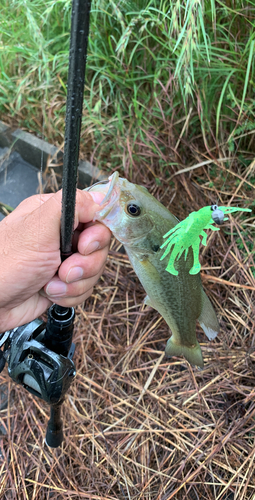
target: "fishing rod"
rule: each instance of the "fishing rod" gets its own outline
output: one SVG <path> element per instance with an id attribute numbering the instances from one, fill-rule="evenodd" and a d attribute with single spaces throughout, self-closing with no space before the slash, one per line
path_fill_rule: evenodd
<path id="1" fill-rule="evenodd" d="M 32 394 L 42 399 L 50 405 L 50 419 L 48 423 L 45 442 L 52 448 L 60 446 L 64 438 L 61 410 L 65 395 L 76 374 L 75 366 L 72 360 L 74 354 L 75 346 L 72 341 L 75 314 L 74 309 L 53 304 L 49 309 L 47 323 L 37 319 L 27 324 L 4 333 L 0 341 L 0 347 L 4 345 L 4 350 L 0 352 L 0 372 L 8 361 L 8 373 L 13 380 L 20 384 Z M 80 136 L 86 66 L 91 0 L 73 0 L 72 5 L 68 79 L 65 128 L 65 140 L 63 164 L 62 203 L 60 245 L 61 263 L 72 254 L 72 241 L 74 224 L 77 178 L 80 143 Z"/>

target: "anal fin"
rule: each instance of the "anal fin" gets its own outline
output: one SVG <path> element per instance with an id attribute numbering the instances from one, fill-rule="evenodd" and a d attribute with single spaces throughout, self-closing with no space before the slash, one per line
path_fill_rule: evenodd
<path id="1" fill-rule="evenodd" d="M 202 310 L 198 320 L 201 326 L 209 340 L 213 340 L 217 335 L 220 329 L 220 327 L 216 314 L 212 305 L 209 299 L 203 289 L 202 294 Z"/>

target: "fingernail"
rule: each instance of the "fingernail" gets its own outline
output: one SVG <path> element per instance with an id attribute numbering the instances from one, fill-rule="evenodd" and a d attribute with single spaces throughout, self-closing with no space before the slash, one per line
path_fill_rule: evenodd
<path id="1" fill-rule="evenodd" d="M 83 275 L 83 269 L 80 267 L 73 267 L 75 268 L 71 268 L 67 275 L 66 282 L 67 280 L 67 283 L 73 282 L 79 280 Z"/>
<path id="2" fill-rule="evenodd" d="M 47 295 L 52 296 L 60 296 L 65 295 L 67 291 L 67 287 L 65 283 L 61 282 L 53 282 L 49 283 L 46 289 L 46 291 Z"/>
<path id="3" fill-rule="evenodd" d="M 87 255 L 95 251 L 100 248 L 100 245 L 98 241 L 94 241 L 92 242 L 85 248 L 84 255 Z"/>

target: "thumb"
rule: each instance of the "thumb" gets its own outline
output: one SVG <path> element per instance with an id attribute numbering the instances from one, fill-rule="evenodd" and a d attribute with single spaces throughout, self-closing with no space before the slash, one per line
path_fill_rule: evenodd
<path id="1" fill-rule="evenodd" d="M 59 243 L 60 228 L 61 224 L 62 202 L 62 189 L 49 197 L 35 210 L 27 217 L 27 223 L 29 232 L 37 227 L 39 232 L 39 237 L 41 246 L 47 240 L 47 246 L 51 243 Z M 76 199 L 75 214 L 74 229 L 81 223 L 86 223 L 92 221 L 101 201 L 105 196 L 101 193 L 91 193 L 78 189 L 76 192 Z"/>

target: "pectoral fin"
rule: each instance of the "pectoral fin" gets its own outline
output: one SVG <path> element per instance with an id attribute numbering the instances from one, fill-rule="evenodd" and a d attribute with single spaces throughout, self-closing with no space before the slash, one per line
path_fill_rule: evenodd
<path id="1" fill-rule="evenodd" d="M 146 295 L 146 297 L 144 299 L 144 304 L 151 307 L 155 309 L 155 307 L 152 302 L 148 295 Z"/>
<path id="2" fill-rule="evenodd" d="M 202 355 L 201 348 L 198 342 L 195 343 L 193 347 L 189 347 L 184 345 L 176 344 L 173 339 L 173 335 L 168 341 L 167 344 L 166 349 L 165 351 L 167 356 L 184 356 L 187 361 L 192 365 L 195 365 L 200 367 L 203 368 L 204 364 Z"/>
<path id="3" fill-rule="evenodd" d="M 219 323 L 212 305 L 209 299 L 203 289 L 202 294 L 202 311 L 198 319 L 199 322 L 201 326 L 209 340 L 213 340 L 217 335 L 220 329 Z"/>

